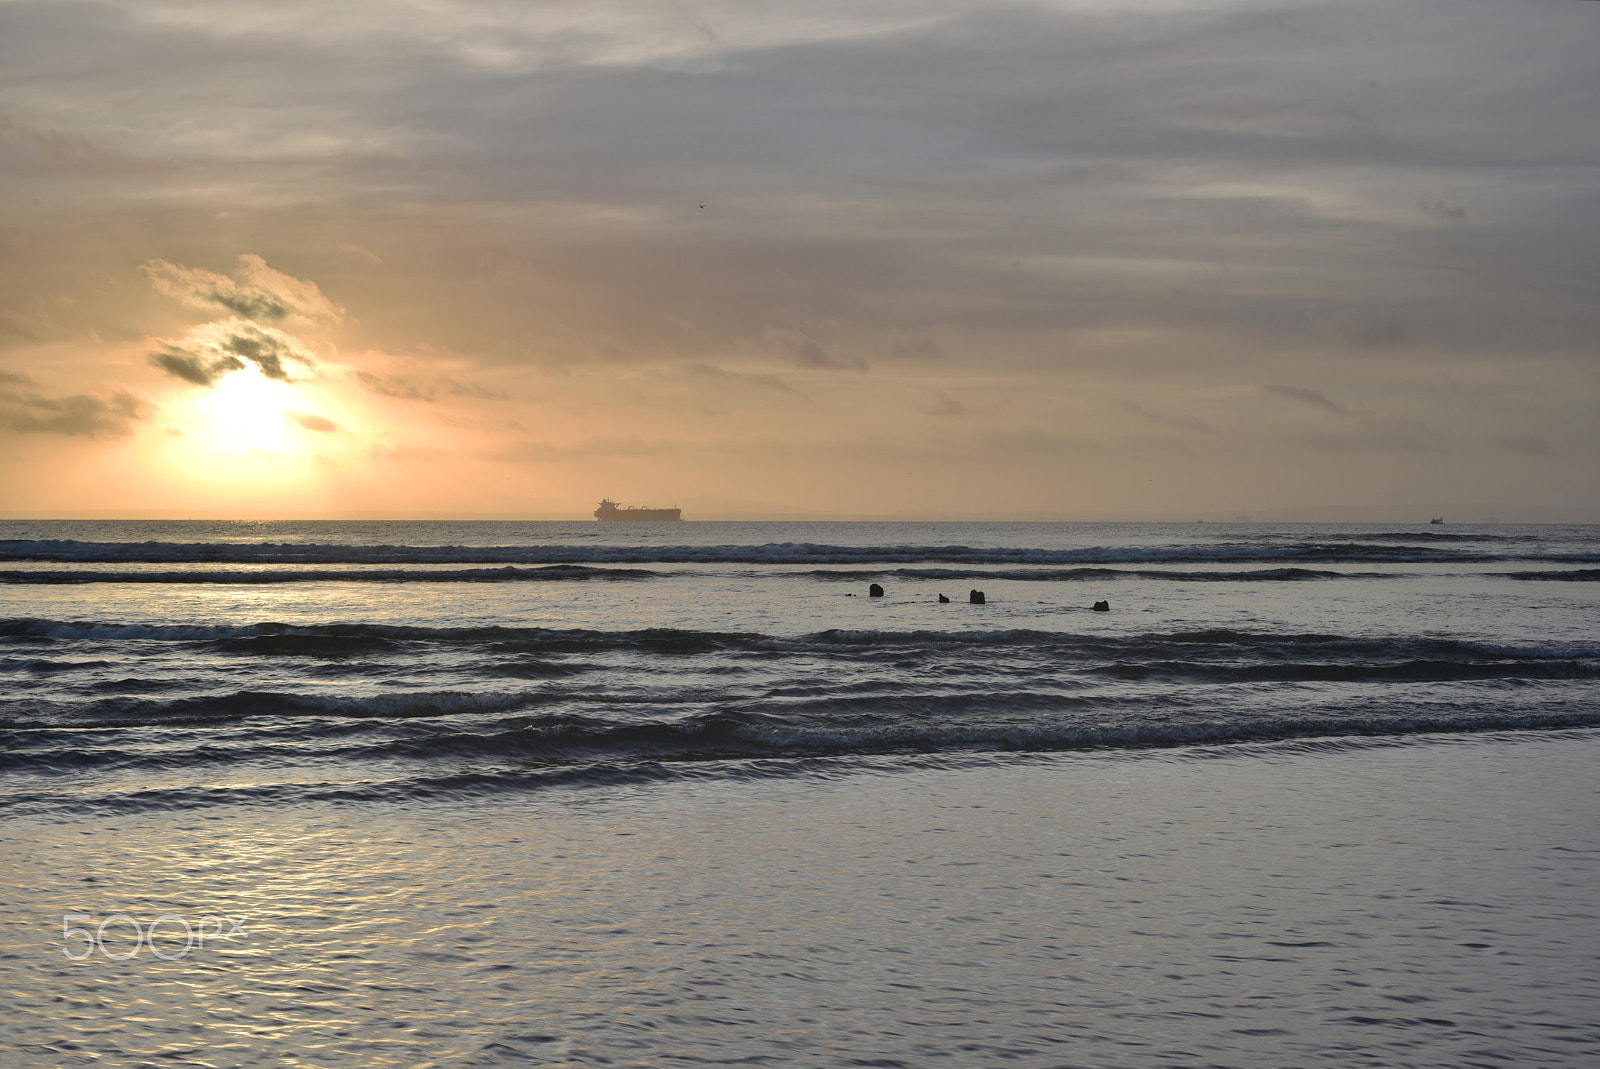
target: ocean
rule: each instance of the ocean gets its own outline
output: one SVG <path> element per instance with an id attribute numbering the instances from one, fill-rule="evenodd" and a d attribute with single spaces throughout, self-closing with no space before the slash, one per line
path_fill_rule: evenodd
<path id="1" fill-rule="evenodd" d="M 12 1003 L 0 1024 L 0 1065 L 168 1065 L 1576 1066 L 1600 1063 L 1600 941 L 1591 890 L 1600 883 L 1600 527 L 1508 525 L 0 521 L 0 986 Z"/>

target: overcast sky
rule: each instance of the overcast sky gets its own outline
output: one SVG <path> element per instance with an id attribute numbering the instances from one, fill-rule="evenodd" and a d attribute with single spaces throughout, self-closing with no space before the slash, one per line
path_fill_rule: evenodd
<path id="1" fill-rule="evenodd" d="M 314 2 L 0 0 L 0 512 L 10 515 L 586 514 L 603 494 L 628 504 L 680 504 L 690 518 L 785 515 L 1045 518 L 1600 519 L 1600 4 L 1578 0 L 1060 0 L 1054 3 Z"/>

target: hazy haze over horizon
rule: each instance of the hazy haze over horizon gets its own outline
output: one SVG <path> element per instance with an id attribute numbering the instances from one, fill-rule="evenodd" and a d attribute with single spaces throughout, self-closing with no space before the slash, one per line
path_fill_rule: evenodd
<path id="1" fill-rule="evenodd" d="M 975 518 L 1600 521 L 1600 63 L 1600 4 L 1261 0 L 1016 3 L 209 3 L 9 0 L 0 19 L 0 515 L 585 516 L 603 494 L 627 504 L 681 504 L 687 516 Z"/>

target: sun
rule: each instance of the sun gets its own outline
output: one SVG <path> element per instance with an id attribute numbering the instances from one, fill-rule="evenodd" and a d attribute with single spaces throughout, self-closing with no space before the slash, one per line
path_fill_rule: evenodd
<path id="1" fill-rule="evenodd" d="M 321 477 L 332 435 L 305 430 L 308 410 L 317 408 L 307 384 L 270 379 L 253 365 L 227 374 L 208 389 L 173 398 L 163 406 L 167 424 L 150 465 L 169 483 L 204 492 L 209 496 L 246 501 L 313 489 Z M 321 419 L 329 428 L 335 423 Z"/>
<path id="2" fill-rule="evenodd" d="M 224 376 L 215 387 L 196 401 L 193 410 L 199 421 L 192 433 L 202 440 L 209 452 L 226 455 L 242 455 L 257 451 L 283 451 L 293 448 L 293 428 L 285 412 L 295 407 L 295 389 L 290 383 L 270 379 L 252 366 Z"/>

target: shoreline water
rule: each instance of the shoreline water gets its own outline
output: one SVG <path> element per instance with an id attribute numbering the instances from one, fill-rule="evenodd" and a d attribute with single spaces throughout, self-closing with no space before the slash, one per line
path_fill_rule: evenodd
<path id="1" fill-rule="evenodd" d="M 1600 793 L 1592 777 L 1600 731 L 1589 730 L 983 759 L 941 769 L 900 765 L 758 782 L 722 779 L 507 796 L 499 801 L 226 807 L 194 812 L 6 822 L 9 883 L 0 984 L 13 994 L 9 1054 L 33 1064 L 309 1065 L 667 1064 L 1096 1065 L 1141 1066 L 1590 1064 L 1600 1051 L 1592 1007 L 1600 991 L 1593 889 L 1600 877 Z M 65 960 L 59 913 L 245 917 L 246 937 L 214 942 L 177 960 Z M 125 953 L 132 930 L 122 921 L 108 929 L 110 953 Z"/>

